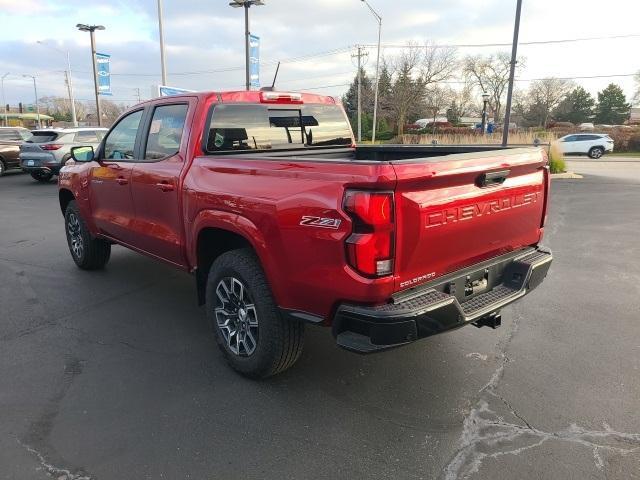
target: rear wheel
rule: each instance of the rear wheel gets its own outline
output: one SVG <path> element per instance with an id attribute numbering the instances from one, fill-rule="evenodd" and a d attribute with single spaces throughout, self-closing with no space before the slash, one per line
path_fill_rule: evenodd
<path id="1" fill-rule="evenodd" d="M 1 158 L 0 160 L 0 176 L 4 175 L 4 174 L 6 170 L 6 166 L 3 160 Z"/>
<path id="2" fill-rule="evenodd" d="M 53 175 L 53 174 L 49 172 L 45 172 L 40 170 L 36 170 L 31 172 L 30 173 L 33 179 L 37 180 L 39 182 L 43 183 L 47 183 L 52 179 Z"/>
<path id="3" fill-rule="evenodd" d="M 589 150 L 588 156 L 593 159 L 597 159 L 601 158 L 604 154 L 604 149 L 601 147 L 594 147 Z"/>
<path id="4" fill-rule="evenodd" d="M 275 303 L 265 276 L 257 257 L 249 248 L 226 252 L 215 260 L 208 275 L 206 294 L 206 302 L 207 316 L 211 324 L 216 341 L 226 360 L 233 369 L 249 378 L 264 378 L 284 371 L 291 367 L 299 358 L 303 349 L 304 325 L 300 322 L 284 318 L 280 313 Z"/>
<path id="5" fill-rule="evenodd" d="M 79 210 L 75 201 L 71 201 L 68 205 L 65 214 L 65 227 L 68 245 L 72 258 L 78 267 L 85 270 L 93 270 L 102 269 L 107 263 L 110 257 L 111 249 L 111 245 L 106 241 L 92 237 L 84 221 L 80 215 Z"/>

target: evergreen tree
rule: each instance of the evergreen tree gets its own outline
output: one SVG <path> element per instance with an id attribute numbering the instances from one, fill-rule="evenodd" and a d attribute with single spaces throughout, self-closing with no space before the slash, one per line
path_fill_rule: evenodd
<path id="1" fill-rule="evenodd" d="M 352 125 L 354 132 L 357 132 L 358 89 L 358 76 L 356 75 L 350 85 L 348 90 L 342 99 L 343 104 L 348 117 Z M 370 109 L 372 113 L 374 80 L 370 79 L 362 68 L 361 92 L 362 98 L 362 114 L 363 132 L 367 131 L 364 126 L 366 121 L 365 118 Z"/>
<path id="2" fill-rule="evenodd" d="M 614 125 L 624 123 L 629 117 L 631 105 L 626 100 L 623 90 L 617 84 L 611 84 L 602 91 L 598 93 L 598 104 L 596 108 L 596 122 L 602 124 L 609 124 Z"/>
<path id="3" fill-rule="evenodd" d="M 570 122 L 574 124 L 578 124 L 591 121 L 593 117 L 595 101 L 591 95 L 582 87 L 578 86 L 574 90 L 570 92 L 554 111 L 553 115 L 556 120 L 566 122 Z"/>

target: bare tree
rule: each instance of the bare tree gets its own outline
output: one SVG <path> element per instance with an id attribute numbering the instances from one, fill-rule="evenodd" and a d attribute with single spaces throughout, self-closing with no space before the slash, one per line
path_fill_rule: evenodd
<path id="1" fill-rule="evenodd" d="M 508 86 L 510 67 L 510 57 L 508 53 L 502 52 L 485 57 L 480 55 L 472 56 L 468 56 L 464 59 L 463 70 L 464 75 L 471 83 L 490 95 L 490 99 L 489 104 L 493 113 L 494 119 L 497 123 L 502 117 L 502 102 Z M 518 63 L 519 68 L 523 68 L 523 60 L 519 58 Z"/>
<path id="2" fill-rule="evenodd" d="M 101 108 L 103 120 L 105 126 L 109 126 L 113 124 L 116 120 L 127 108 L 122 104 L 118 104 L 114 102 L 107 100 L 101 100 Z"/>
<path id="3" fill-rule="evenodd" d="M 430 86 L 426 90 L 425 99 L 427 108 L 433 115 L 433 122 L 435 123 L 438 114 L 449 106 L 457 94 L 449 87 L 435 84 Z"/>
<path id="4" fill-rule="evenodd" d="M 415 44 L 409 44 L 395 60 L 386 62 L 392 67 L 392 87 L 385 101 L 384 107 L 389 110 L 396 123 L 396 130 L 398 135 L 403 135 L 404 127 L 409 117 L 421 115 L 425 108 L 426 91 L 429 86 L 450 78 L 457 66 L 455 49 L 429 45 L 419 46 Z"/>
<path id="5" fill-rule="evenodd" d="M 640 72 L 638 72 L 635 76 L 636 90 L 632 99 L 633 103 L 637 105 L 640 104 Z"/>
<path id="6" fill-rule="evenodd" d="M 538 124 L 543 127 L 547 125 L 551 113 L 561 102 L 575 85 L 571 81 L 555 78 L 549 78 L 533 82 L 528 91 L 529 114 L 532 120 L 537 120 Z"/>
<path id="7" fill-rule="evenodd" d="M 474 98 L 474 87 L 470 83 L 466 82 L 465 83 L 461 90 L 451 90 L 452 95 L 450 101 L 449 109 L 447 111 L 447 116 L 450 122 L 455 123 L 459 122 L 460 118 L 468 116 L 472 113 L 475 113 Z"/>
<path id="8" fill-rule="evenodd" d="M 421 61 L 421 74 L 426 85 L 442 82 L 451 78 L 458 65 L 456 49 L 451 47 L 441 47 L 426 43 L 422 48 L 424 52 Z"/>
<path id="9" fill-rule="evenodd" d="M 71 122 L 72 117 L 69 100 L 67 98 L 52 96 L 45 96 L 38 99 L 42 110 L 56 119 L 56 120 L 61 121 Z M 85 105 L 77 100 L 75 103 L 77 115 L 79 119 L 84 118 Z"/>

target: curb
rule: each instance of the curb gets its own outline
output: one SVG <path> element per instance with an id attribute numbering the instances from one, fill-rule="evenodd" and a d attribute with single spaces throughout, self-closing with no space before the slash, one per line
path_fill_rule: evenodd
<path id="1" fill-rule="evenodd" d="M 582 179 L 583 177 L 584 176 L 571 172 L 565 172 L 563 173 L 551 174 L 551 179 Z"/>

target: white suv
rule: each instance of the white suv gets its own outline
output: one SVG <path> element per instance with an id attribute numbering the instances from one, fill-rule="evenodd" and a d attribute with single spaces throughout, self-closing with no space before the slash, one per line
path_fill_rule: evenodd
<path id="1" fill-rule="evenodd" d="M 614 140 L 606 134 L 584 133 L 567 135 L 558 139 L 558 144 L 563 154 L 581 154 L 588 155 L 590 158 L 597 159 L 601 158 L 606 152 L 612 152 L 614 148 Z"/>

